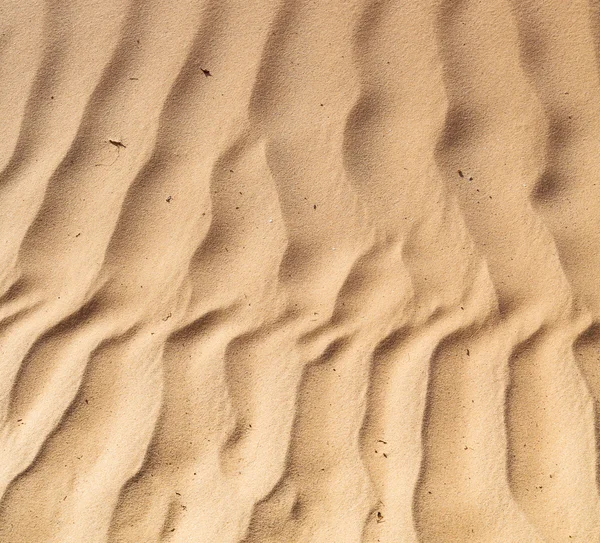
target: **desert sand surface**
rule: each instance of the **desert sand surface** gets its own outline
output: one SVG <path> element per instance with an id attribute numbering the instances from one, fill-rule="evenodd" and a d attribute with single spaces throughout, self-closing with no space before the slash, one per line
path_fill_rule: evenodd
<path id="1" fill-rule="evenodd" d="M 0 417 L 0 543 L 487 543 L 600 542 L 599 444 L 600 372 L 600 4 L 597 0 L 283 0 L 70 0 L 0 1 Z"/>

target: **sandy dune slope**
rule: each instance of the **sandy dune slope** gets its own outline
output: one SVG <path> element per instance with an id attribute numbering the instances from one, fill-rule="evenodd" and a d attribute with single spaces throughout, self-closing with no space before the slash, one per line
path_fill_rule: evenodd
<path id="1" fill-rule="evenodd" d="M 85 0 L 0 1 L 0 418 L 0 543 L 487 543 L 600 542 L 600 70 L 600 2 L 596 0 L 331 0 L 179 0 Z"/>

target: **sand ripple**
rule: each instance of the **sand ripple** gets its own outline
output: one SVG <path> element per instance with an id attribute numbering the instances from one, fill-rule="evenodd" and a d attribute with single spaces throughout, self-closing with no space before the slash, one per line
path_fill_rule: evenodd
<path id="1" fill-rule="evenodd" d="M 600 542 L 599 444 L 600 252 L 600 152 L 599 9 L 596 1 L 441 0 L 397 3 L 390 0 L 244 2 L 228 0 L 47 2 L 35 4 L 4 2 L 0 114 L 4 136 L 0 142 L 0 355 L 0 541 L 8 543 L 142 542 L 283 543 Z"/>

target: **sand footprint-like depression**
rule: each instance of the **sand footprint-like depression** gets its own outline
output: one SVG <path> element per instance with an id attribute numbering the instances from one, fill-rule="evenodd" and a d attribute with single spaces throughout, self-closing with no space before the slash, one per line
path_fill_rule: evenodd
<path id="1" fill-rule="evenodd" d="M 595 1 L 427 0 L 407 4 L 384 0 L 240 2 L 236 0 L 63 2 L 49 0 L 35 4 L 4 2 L 1 42 L 0 218 L 0 541 L 8 543 L 447 543 L 600 542 L 599 448 L 600 414 L 600 236 L 600 152 L 599 7 Z"/>

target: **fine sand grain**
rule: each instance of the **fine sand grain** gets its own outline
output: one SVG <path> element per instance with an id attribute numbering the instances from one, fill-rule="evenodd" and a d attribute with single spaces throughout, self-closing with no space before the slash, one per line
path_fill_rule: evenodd
<path id="1" fill-rule="evenodd" d="M 33 2 L 0 1 L 0 418 L 0 543 L 489 543 L 600 542 L 599 444 L 600 435 L 600 0 L 256 0 L 41 0 Z"/>

